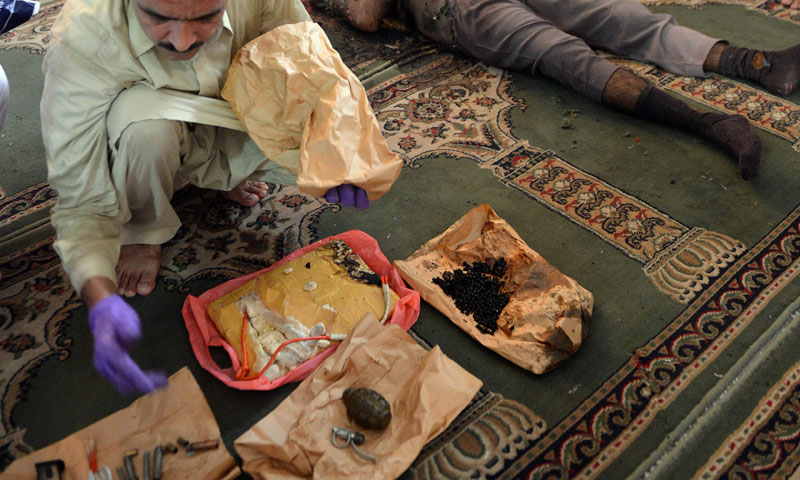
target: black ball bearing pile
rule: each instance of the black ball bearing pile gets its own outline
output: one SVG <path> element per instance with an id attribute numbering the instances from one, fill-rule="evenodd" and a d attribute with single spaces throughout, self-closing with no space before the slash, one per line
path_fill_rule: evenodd
<path id="1" fill-rule="evenodd" d="M 508 268 L 504 257 L 486 262 L 462 263 L 463 269 L 457 269 L 451 272 L 445 272 L 439 277 L 433 278 L 433 283 L 437 285 L 449 296 L 454 300 L 457 308 L 465 315 L 472 315 L 480 332 L 493 335 L 497 329 L 497 319 L 509 301 L 509 295 L 501 292 L 503 286 L 502 277 Z"/>

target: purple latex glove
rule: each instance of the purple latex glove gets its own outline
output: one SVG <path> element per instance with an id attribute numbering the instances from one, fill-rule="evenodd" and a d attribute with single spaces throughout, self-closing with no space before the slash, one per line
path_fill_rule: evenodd
<path id="1" fill-rule="evenodd" d="M 115 294 L 104 298 L 96 303 L 89 313 L 89 325 L 94 337 L 94 365 L 98 372 L 115 386 L 122 394 L 145 393 L 167 385 L 167 380 L 164 374 L 159 372 L 143 372 L 128 354 L 128 348 L 141 337 L 140 321 L 136 311 L 119 296 Z"/>
<path id="2" fill-rule="evenodd" d="M 349 184 L 344 184 L 330 189 L 325 193 L 324 198 L 331 203 L 339 203 L 344 206 L 350 207 L 355 206 L 356 209 L 360 210 L 364 210 L 368 208 L 370 204 L 366 192 L 359 187 Z"/>

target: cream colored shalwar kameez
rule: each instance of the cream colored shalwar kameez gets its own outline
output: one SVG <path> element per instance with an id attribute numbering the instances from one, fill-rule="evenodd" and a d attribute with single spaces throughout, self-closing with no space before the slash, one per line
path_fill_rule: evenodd
<path id="1" fill-rule="evenodd" d="M 41 105 L 42 128 L 48 163 L 49 181 L 58 194 L 58 205 L 53 208 L 52 221 L 58 237 L 54 245 L 75 288 L 79 293 L 86 279 L 97 276 L 114 280 L 120 245 L 137 243 L 162 244 L 174 235 L 181 223 L 169 203 L 173 190 L 188 181 L 201 187 L 228 191 L 250 176 L 277 183 L 293 183 L 294 177 L 267 160 L 247 137 L 225 101 L 217 100 L 233 55 L 247 42 L 280 25 L 311 20 L 299 0 L 229 0 L 220 31 L 191 61 L 173 62 L 163 60 L 137 21 L 130 0 L 68 0 L 56 23 L 44 63 L 45 83 Z M 162 138 L 171 131 L 177 138 L 167 156 L 179 154 L 176 166 L 148 165 L 146 169 L 129 160 L 147 161 L 148 139 L 132 138 L 150 132 Z"/>

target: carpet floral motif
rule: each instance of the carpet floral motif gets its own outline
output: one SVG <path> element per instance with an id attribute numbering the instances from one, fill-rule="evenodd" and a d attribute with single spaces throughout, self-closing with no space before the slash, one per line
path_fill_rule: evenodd
<path id="1" fill-rule="evenodd" d="M 54 356 L 62 360 L 68 357 L 72 340 L 62 333 L 74 310 L 79 308 L 80 304 L 52 249 L 51 239 L 0 259 L 0 272 L 4 273 L 0 285 L 0 368 L 0 384 L 3 388 L 0 398 L 0 471 L 15 458 L 31 451 L 21 438 L 25 430 L 15 425 L 11 418 L 14 407 L 24 399 L 30 376 L 43 361 Z"/>
<path id="2" fill-rule="evenodd" d="M 435 62 L 370 89 L 370 99 L 390 148 L 402 154 L 408 167 L 417 167 L 419 161 L 434 154 L 471 158 L 483 168 L 490 169 L 504 184 L 522 191 L 529 197 L 595 234 L 641 264 L 647 276 L 663 292 L 680 303 L 688 303 L 746 249 L 743 243 L 722 234 L 685 226 L 654 207 L 573 166 L 553 153 L 531 146 L 513 135 L 508 117 L 513 108 L 525 109 L 525 101 L 512 97 L 510 76 L 502 70 L 471 62 L 458 55 Z"/>
<path id="3" fill-rule="evenodd" d="M 56 1 L 58 2 L 49 3 L 42 5 L 38 14 L 22 25 L 0 36 L 0 50 L 23 49 L 35 54 L 44 54 L 47 46 L 50 40 L 50 32 L 53 22 L 63 6 L 64 1 Z"/>
<path id="4" fill-rule="evenodd" d="M 200 278 L 212 277 L 226 279 L 233 278 L 268 266 L 299 248 L 316 240 L 317 234 L 314 226 L 320 214 L 327 209 L 339 210 L 339 206 L 300 193 L 297 187 L 270 184 L 271 193 L 252 208 L 243 207 L 233 202 L 221 200 L 215 191 L 203 191 L 190 187 L 184 190 L 175 202 L 181 205 L 178 211 L 181 216 L 183 225 L 173 239 L 164 246 L 162 255 L 165 260 L 161 272 L 168 289 L 185 292 L 187 282 Z"/>

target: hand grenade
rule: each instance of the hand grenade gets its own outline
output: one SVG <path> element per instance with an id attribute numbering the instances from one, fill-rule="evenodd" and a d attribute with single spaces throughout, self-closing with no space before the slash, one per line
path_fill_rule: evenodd
<path id="1" fill-rule="evenodd" d="M 373 390 L 365 388 L 347 388 L 342 397 L 347 410 L 348 418 L 363 428 L 374 430 L 380 430 L 386 428 L 390 422 L 392 417 L 389 403 L 377 392 Z"/>

